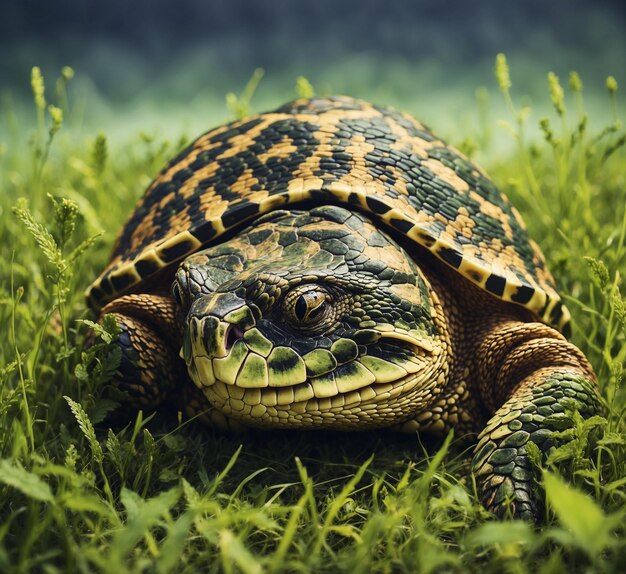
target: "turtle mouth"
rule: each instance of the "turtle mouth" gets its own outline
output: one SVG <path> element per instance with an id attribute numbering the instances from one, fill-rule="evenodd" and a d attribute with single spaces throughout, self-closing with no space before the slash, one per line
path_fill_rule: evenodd
<path id="1" fill-rule="evenodd" d="M 212 404 L 228 414 L 234 414 L 238 412 L 242 415 L 249 413 L 250 418 L 258 418 L 270 411 L 270 415 L 282 418 L 280 414 L 272 413 L 274 409 L 279 412 L 288 409 L 297 415 L 309 412 L 321 412 L 347 408 L 352 406 L 391 400 L 413 389 L 416 385 L 414 377 L 408 377 L 407 380 L 383 384 L 371 384 L 356 390 L 336 393 L 331 396 L 318 396 L 315 390 L 320 388 L 312 380 L 289 387 L 277 388 L 264 388 L 252 389 L 226 384 L 218 380 L 210 386 L 205 388 L 205 394 Z"/>
<path id="2" fill-rule="evenodd" d="M 353 356 L 340 345 L 333 349 L 335 353 L 319 349 L 301 356 L 291 349 L 273 345 L 254 327 L 245 330 L 212 316 L 190 318 L 185 334 L 182 355 L 187 365 L 190 376 L 214 407 L 226 414 L 247 422 L 271 418 L 271 424 L 280 424 L 280 418 L 293 419 L 312 413 L 347 413 L 359 406 L 361 414 L 368 403 L 372 408 L 382 401 L 392 401 L 417 389 L 426 392 L 433 384 L 433 342 L 420 340 L 410 333 L 380 332 L 375 354 L 360 353 L 355 343 Z M 316 421 L 317 426 L 325 421 Z"/>

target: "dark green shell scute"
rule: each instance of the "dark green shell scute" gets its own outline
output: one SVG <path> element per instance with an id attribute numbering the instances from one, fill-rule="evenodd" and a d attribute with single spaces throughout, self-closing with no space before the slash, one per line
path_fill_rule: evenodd
<path id="1" fill-rule="evenodd" d="M 518 288 L 516 292 L 512 297 L 512 301 L 523 305 L 527 303 L 531 299 L 534 294 L 534 289 L 527 286 L 523 285 Z"/>
<path id="2" fill-rule="evenodd" d="M 133 276 L 129 273 L 125 273 L 123 274 L 114 276 L 111 278 L 111 282 L 114 289 L 118 292 L 124 291 L 127 288 L 133 283 Z"/>
<path id="3" fill-rule="evenodd" d="M 458 268 L 462 262 L 462 256 L 456 251 L 452 249 L 446 248 L 442 248 L 439 252 L 440 257 L 447 263 L 454 268 Z"/>
<path id="4" fill-rule="evenodd" d="M 506 284 L 505 278 L 492 274 L 488 278 L 485 285 L 487 290 L 491 293 L 497 296 L 501 296 L 503 294 Z"/>
<path id="5" fill-rule="evenodd" d="M 209 222 L 203 222 L 197 227 L 190 231 L 192 235 L 202 243 L 207 244 L 215 237 L 217 233 L 215 227 Z"/>
<path id="6" fill-rule="evenodd" d="M 259 212 L 259 205 L 255 203 L 245 203 L 247 204 L 238 205 L 226 211 L 222 216 L 222 224 L 227 229 L 237 224 L 238 222 L 243 221 L 258 214 Z"/>
<path id="7" fill-rule="evenodd" d="M 174 261 L 179 259 L 190 253 L 193 249 L 194 245 L 189 241 L 182 241 L 170 247 L 163 249 L 161 253 L 164 258 L 169 261 Z"/>

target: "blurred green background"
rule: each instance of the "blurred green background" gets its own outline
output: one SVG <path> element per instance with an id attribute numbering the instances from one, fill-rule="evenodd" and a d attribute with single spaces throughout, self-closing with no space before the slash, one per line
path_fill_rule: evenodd
<path id="1" fill-rule="evenodd" d="M 546 72 L 555 71 L 565 83 L 570 70 L 578 70 L 585 84 L 586 107 L 600 123 L 608 101 L 603 81 L 610 73 L 623 82 L 626 69 L 626 1 L 530 0 L 516 2 L 441 0 L 209 0 L 111 0 L 107 2 L 92 0 L 2 0 L 0 8 L 0 94 L 18 110 L 32 101 L 29 83 L 31 66 L 40 65 L 50 87 L 64 64 L 76 70 L 70 94 L 74 110 L 73 125 L 96 129 L 105 127 L 110 138 L 139 129 L 164 137 L 185 132 L 192 136 L 229 117 L 223 96 L 230 91 L 239 92 L 257 67 L 265 69 L 265 77 L 254 98 L 254 110 L 274 107 L 294 96 L 295 77 L 305 75 L 319 93 L 344 93 L 402 107 L 447 136 L 470 130 L 476 118 L 475 88 L 486 85 L 492 93 L 490 108 L 496 115 L 501 104 L 492 72 L 495 54 L 505 51 L 511 64 L 514 93 L 531 97 L 534 108 L 546 108 Z"/>

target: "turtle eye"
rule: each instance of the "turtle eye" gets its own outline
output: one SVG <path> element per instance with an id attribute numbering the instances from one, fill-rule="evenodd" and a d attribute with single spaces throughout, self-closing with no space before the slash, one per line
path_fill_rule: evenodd
<path id="1" fill-rule="evenodd" d="M 312 326 L 322 322 L 328 313 L 330 298 L 329 293 L 324 289 L 318 286 L 312 285 L 302 285 L 289 292 L 285 298 L 283 306 L 285 313 L 292 323 L 298 326 Z"/>
<path id="2" fill-rule="evenodd" d="M 295 317 L 300 321 L 304 320 L 307 312 L 307 304 L 306 299 L 304 295 L 300 295 L 297 300 L 294 309 Z"/>

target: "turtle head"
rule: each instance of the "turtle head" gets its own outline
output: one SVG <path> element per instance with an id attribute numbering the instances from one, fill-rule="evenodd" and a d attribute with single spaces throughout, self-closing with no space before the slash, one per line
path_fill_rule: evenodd
<path id="1" fill-rule="evenodd" d="M 404 250 L 363 216 L 338 207 L 324 206 L 307 212 L 279 211 L 258 220 L 254 226 L 229 241 L 189 257 L 179 268 L 172 290 L 185 318 L 184 342 L 181 351 L 191 377 L 216 409 L 248 426 L 352 427 L 385 426 L 401 422 L 421 407 L 428 405 L 442 388 L 447 372 L 448 330 L 441 306 L 425 275 Z"/>

